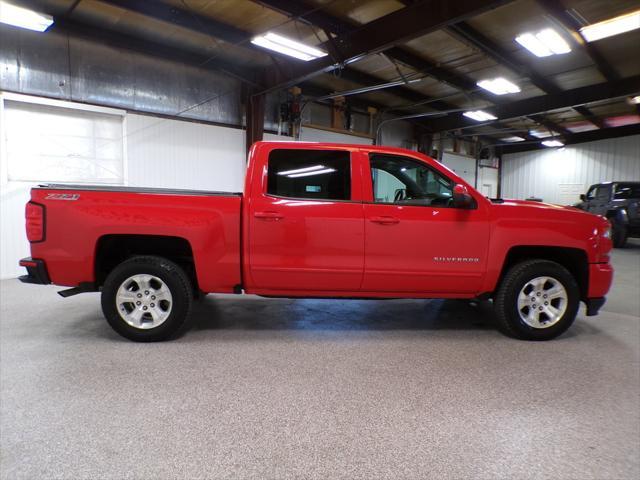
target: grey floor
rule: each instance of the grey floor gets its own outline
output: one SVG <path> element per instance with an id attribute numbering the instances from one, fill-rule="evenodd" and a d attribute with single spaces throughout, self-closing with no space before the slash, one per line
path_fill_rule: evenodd
<path id="1" fill-rule="evenodd" d="M 557 341 L 531 344 L 506 338 L 494 330 L 487 309 L 453 301 L 297 301 L 211 296 L 197 306 L 194 327 L 176 342 L 157 344 L 134 344 L 116 336 L 101 317 L 97 293 L 63 299 L 56 295 L 56 288 L 22 285 L 13 280 L 1 282 L 0 361 L 1 399 L 1 477 L 6 479 L 93 478 L 274 478 L 595 479 L 638 479 L 640 468 L 640 241 L 615 253 L 616 277 L 610 300 L 599 317 L 580 317 L 572 329 Z"/>

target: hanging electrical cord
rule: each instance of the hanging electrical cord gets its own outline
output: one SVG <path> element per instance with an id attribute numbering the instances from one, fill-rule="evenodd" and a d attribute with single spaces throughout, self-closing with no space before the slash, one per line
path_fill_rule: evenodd
<path id="1" fill-rule="evenodd" d="M 421 113 L 392 118 L 384 120 L 377 125 L 375 136 L 375 144 L 380 144 L 382 127 L 392 122 L 411 119 L 415 118 L 432 117 L 445 116 L 451 113 L 458 113 L 462 111 L 466 111 L 466 109 L 453 109 L 449 110 L 428 112 Z"/>

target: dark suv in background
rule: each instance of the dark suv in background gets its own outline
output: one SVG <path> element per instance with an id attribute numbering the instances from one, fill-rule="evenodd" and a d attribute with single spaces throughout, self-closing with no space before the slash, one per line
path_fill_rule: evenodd
<path id="1" fill-rule="evenodd" d="M 640 182 L 616 181 L 592 185 L 586 195 L 581 195 L 581 202 L 576 207 L 595 214 L 604 216 L 609 219 L 612 225 L 613 246 L 620 248 L 624 246 L 628 237 L 640 237 Z"/>

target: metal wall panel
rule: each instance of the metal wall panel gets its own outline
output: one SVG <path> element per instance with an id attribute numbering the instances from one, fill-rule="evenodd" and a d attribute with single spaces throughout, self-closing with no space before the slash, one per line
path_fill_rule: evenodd
<path id="1" fill-rule="evenodd" d="M 582 185 L 581 191 L 585 192 L 589 185 L 603 181 L 620 180 L 633 180 L 640 181 L 640 135 L 585 143 L 558 149 L 539 150 L 505 155 L 502 164 L 502 197 L 507 198 L 523 199 L 530 197 L 537 197 L 551 203 L 572 203 L 562 196 L 562 191 L 570 186 Z"/>
<path id="2" fill-rule="evenodd" d="M 0 69 L 4 72 L 0 77 L 0 89 L 10 90 L 14 92 L 58 98 L 68 98 L 70 92 L 67 48 L 68 44 L 66 37 L 55 35 L 46 37 L 41 33 L 0 24 Z"/>
<path id="3" fill-rule="evenodd" d="M 0 90 L 114 107 L 165 115 L 178 115 L 197 120 L 240 126 L 243 122 L 240 101 L 241 84 L 239 80 L 216 72 L 174 62 L 128 50 L 105 45 L 81 37 L 71 36 L 54 31 L 43 34 L 0 24 Z"/>

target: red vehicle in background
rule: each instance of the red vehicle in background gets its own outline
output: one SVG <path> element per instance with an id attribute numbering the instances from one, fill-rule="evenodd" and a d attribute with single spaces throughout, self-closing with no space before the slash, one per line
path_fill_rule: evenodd
<path id="1" fill-rule="evenodd" d="M 66 297 L 80 292 L 101 291 L 103 313 L 112 327 L 123 336 L 136 341 L 156 341 L 172 337 L 186 324 L 194 297 L 204 293 L 245 293 L 273 297 L 320 298 L 435 298 L 493 299 L 498 326 L 509 335 L 524 339 L 543 340 L 554 338 L 569 328 L 578 313 L 580 300 L 587 305 L 587 315 L 596 315 L 612 282 L 610 223 L 605 219 L 579 210 L 526 201 L 488 200 L 440 163 L 417 152 L 385 147 L 334 144 L 257 142 L 250 151 L 244 194 L 136 188 L 45 185 L 33 189 L 26 211 L 26 225 L 32 256 L 19 262 L 29 271 L 22 282 L 70 286 L 59 294 Z"/>

